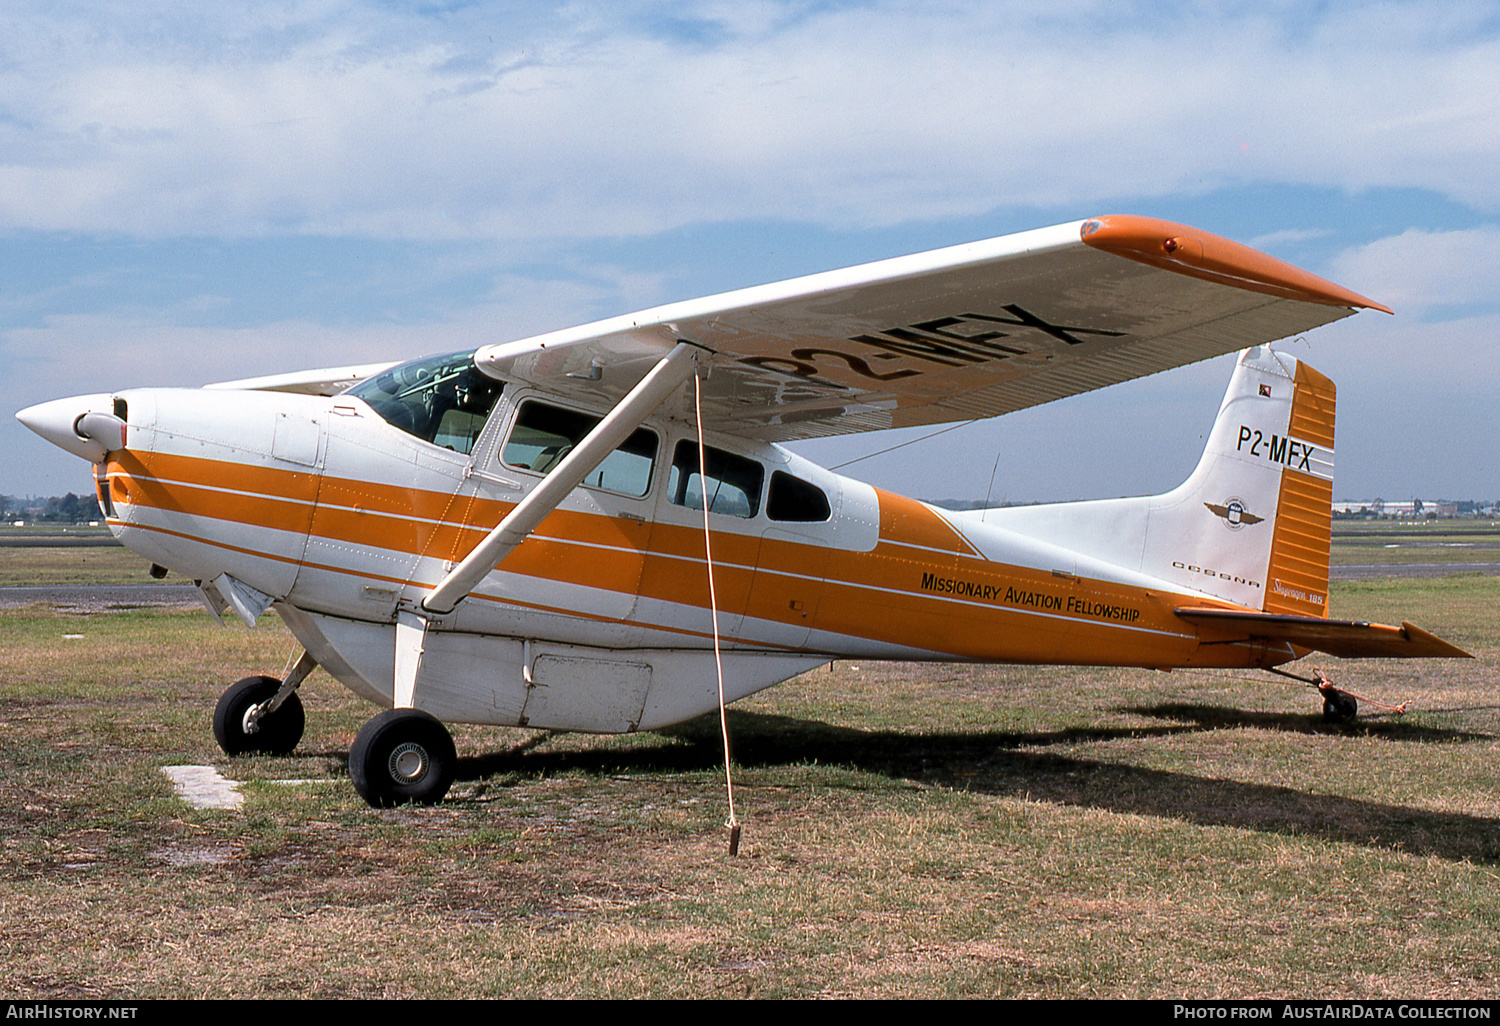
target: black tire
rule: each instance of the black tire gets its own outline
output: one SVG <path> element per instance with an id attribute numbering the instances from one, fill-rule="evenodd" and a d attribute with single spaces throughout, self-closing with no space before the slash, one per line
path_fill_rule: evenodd
<path id="1" fill-rule="evenodd" d="M 1332 690 L 1324 694 L 1324 708 L 1323 713 L 1325 722 L 1334 723 L 1346 723 L 1356 719 L 1358 712 L 1358 701 L 1354 696 L 1342 691 Z"/>
<path id="2" fill-rule="evenodd" d="M 303 735 L 306 715 L 296 692 L 289 695 L 274 714 L 262 718 L 253 733 L 246 733 L 244 725 L 245 715 L 252 706 L 270 700 L 280 688 L 282 682 L 268 675 L 243 678 L 225 690 L 216 707 L 213 720 L 214 736 L 226 754 L 233 756 L 250 753 L 285 755 L 293 751 Z"/>
<path id="3" fill-rule="evenodd" d="M 457 756 L 451 736 L 441 722 L 427 713 L 411 709 L 391 709 L 379 714 L 365 725 L 351 747 L 349 757 L 350 775 L 356 790 L 371 806 L 379 808 L 411 803 L 434 804 L 441 802 L 452 783 L 456 772 Z"/>

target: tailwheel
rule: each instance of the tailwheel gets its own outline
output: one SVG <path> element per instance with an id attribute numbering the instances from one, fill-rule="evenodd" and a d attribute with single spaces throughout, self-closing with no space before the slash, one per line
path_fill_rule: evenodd
<path id="1" fill-rule="evenodd" d="M 392 709 L 381 713 L 367 723 L 355 739 L 349 754 L 350 775 L 356 790 L 370 805 L 378 808 L 406 804 L 437 804 L 443 799 L 455 776 L 457 757 L 453 741 L 444 725 L 429 714 L 413 709 Z"/>
<path id="2" fill-rule="evenodd" d="M 213 719 L 214 735 L 223 751 L 230 756 L 252 753 L 275 755 L 286 755 L 293 751 L 303 735 L 305 724 L 305 715 L 300 699 L 295 692 L 288 694 L 274 711 L 267 712 L 264 707 L 281 691 L 282 682 L 270 676 L 246 677 L 227 688 L 217 704 Z"/>
<path id="3" fill-rule="evenodd" d="M 1318 688 L 1324 700 L 1323 715 L 1325 722 L 1334 723 L 1345 723 L 1354 720 L 1358 713 L 1358 699 L 1353 695 L 1326 683 Z"/>
<path id="4" fill-rule="evenodd" d="M 1354 695 L 1335 686 L 1326 674 L 1320 670 L 1315 670 L 1315 685 L 1324 700 L 1323 715 L 1325 723 L 1347 723 L 1356 718 L 1358 711 L 1358 700 Z"/>
<path id="5" fill-rule="evenodd" d="M 1302 682 L 1317 689 L 1323 700 L 1323 718 L 1326 723 L 1348 723 L 1358 716 L 1359 700 L 1357 696 L 1336 686 L 1322 670 L 1314 668 L 1312 677 L 1305 677 L 1273 666 L 1265 668 L 1273 674 Z M 1401 714 L 1407 712 L 1407 704 L 1391 705 L 1367 697 L 1366 701 L 1381 709 Z"/>

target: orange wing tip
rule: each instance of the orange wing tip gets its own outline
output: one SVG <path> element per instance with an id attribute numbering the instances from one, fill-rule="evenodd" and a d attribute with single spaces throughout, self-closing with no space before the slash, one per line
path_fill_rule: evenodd
<path id="1" fill-rule="evenodd" d="M 1326 305 L 1394 312 L 1389 308 L 1323 278 L 1244 245 L 1207 232 L 1160 219 L 1128 215 L 1111 215 L 1087 220 L 1081 225 L 1080 238 L 1085 244 L 1113 254 L 1200 279 L 1270 295 Z"/>

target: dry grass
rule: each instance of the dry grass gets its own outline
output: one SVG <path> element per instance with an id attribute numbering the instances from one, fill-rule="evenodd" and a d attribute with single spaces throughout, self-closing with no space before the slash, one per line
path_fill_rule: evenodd
<path id="1" fill-rule="evenodd" d="M 1312 693 L 1259 675 L 837 663 L 740 704 L 732 713 L 743 857 L 727 858 L 716 730 L 711 722 L 617 739 L 458 727 L 463 766 L 452 798 L 438 809 L 373 812 L 357 799 L 344 776 L 347 743 L 371 712 L 319 672 L 304 686 L 310 732 L 292 758 L 226 760 L 207 727 L 216 694 L 231 677 L 280 669 L 292 642 L 269 618 L 257 631 L 215 628 L 202 613 L 123 613 L 77 618 L 38 608 L 0 613 L 0 737 L 9 770 L 0 780 L 0 990 L 15 997 L 800 996 L 1496 997 L 1500 915 L 1500 715 L 1494 690 L 1500 579 L 1466 576 L 1435 581 L 1374 581 L 1338 588 L 1333 615 L 1415 621 L 1476 651 L 1477 662 L 1325 665 L 1356 692 L 1414 701 L 1408 716 L 1370 715 L 1346 730 L 1322 726 Z M 248 783 L 241 813 L 193 811 L 170 794 L 161 765 L 210 762 Z M 285 777 L 324 779 L 311 787 L 273 783 Z"/>

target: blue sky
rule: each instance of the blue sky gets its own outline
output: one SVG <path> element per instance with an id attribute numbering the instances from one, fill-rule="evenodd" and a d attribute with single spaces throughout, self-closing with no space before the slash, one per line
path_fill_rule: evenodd
<path id="1" fill-rule="evenodd" d="M 1495 408 L 1500 359 L 1500 6 L 1493 3 L 756 3 L 382 3 L 327 0 L 229 5 L 21 1 L 0 12 L 0 399 L 8 411 L 53 397 L 141 385 L 184 385 L 317 366 L 409 357 L 506 340 L 664 302 L 1113 211 L 1167 217 L 1250 243 L 1395 307 L 1396 318 L 1366 312 L 1286 345 L 1340 384 L 1337 497 L 1500 497 Z M 1082 498 L 1166 490 L 1191 470 L 1230 373 L 1223 359 L 969 427 L 847 467 L 847 472 L 912 494 L 1014 500 Z M 4 417 L 0 492 L 25 495 L 85 490 L 88 469 Z M 906 434 L 809 442 L 800 450 L 828 465 L 895 444 Z"/>

